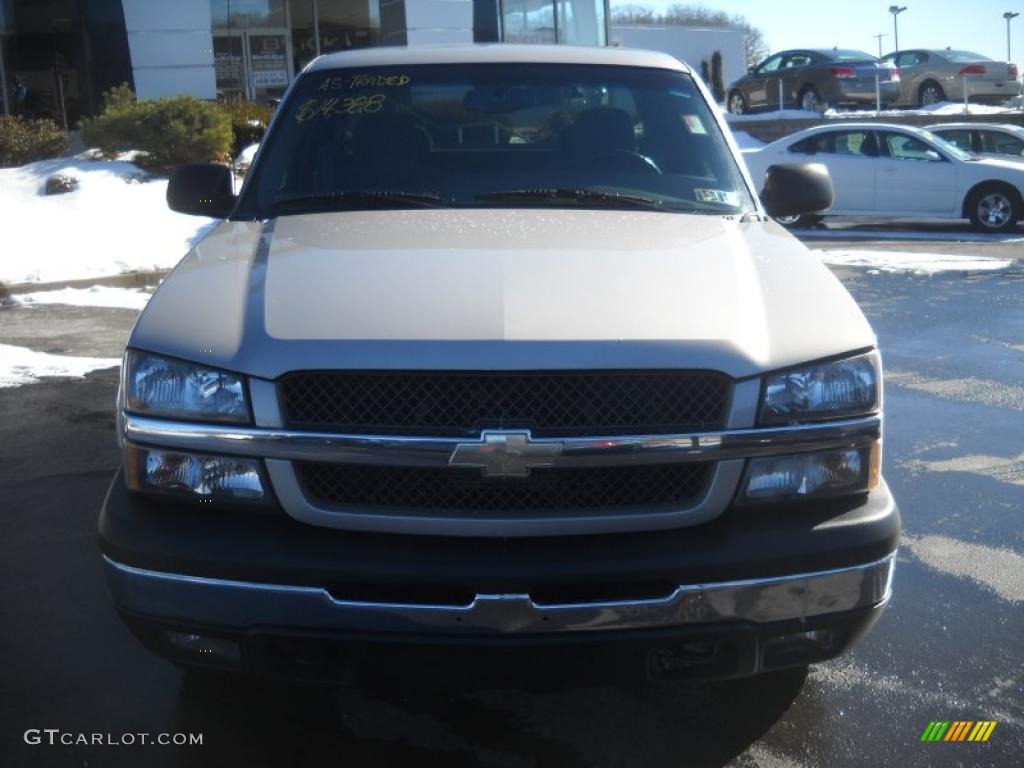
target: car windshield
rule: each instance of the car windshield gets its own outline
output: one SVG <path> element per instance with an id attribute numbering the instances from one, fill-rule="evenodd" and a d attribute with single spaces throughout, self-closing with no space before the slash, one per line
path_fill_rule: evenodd
<path id="1" fill-rule="evenodd" d="M 718 124 L 689 74 L 637 67 L 580 65 L 466 64 L 323 70 L 303 74 L 278 113 L 244 191 L 235 217 L 252 218 L 336 210 L 427 207 L 594 207 L 727 215 L 753 210 L 752 201 Z"/>
<path id="2" fill-rule="evenodd" d="M 948 154 L 962 161 L 975 160 L 979 158 L 976 154 L 964 151 L 953 143 L 930 131 L 922 130 L 924 136 Z"/>
<path id="3" fill-rule="evenodd" d="M 948 60 L 955 63 L 986 61 L 991 61 L 990 58 L 974 52 L 955 50 L 942 51 L 942 55 Z"/>

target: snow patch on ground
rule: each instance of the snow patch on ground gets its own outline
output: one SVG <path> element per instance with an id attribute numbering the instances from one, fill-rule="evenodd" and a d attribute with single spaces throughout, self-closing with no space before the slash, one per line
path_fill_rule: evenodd
<path id="1" fill-rule="evenodd" d="M 260 145 L 256 143 L 247 146 L 241 150 L 235 160 L 236 165 L 251 165 L 254 156 Z"/>
<path id="2" fill-rule="evenodd" d="M 0 388 L 11 388 L 33 383 L 45 377 L 81 378 L 92 371 L 119 366 L 121 362 L 119 358 L 101 358 L 64 356 L 34 351 L 23 347 L 0 344 Z"/>
<path id="3" fill-rule="evenodd" d="M 1004 600 L 1012 602 L 1024 602 L 1024 557 L 1012 550 L 975 544 L 940 535 L 930 535 L 919 537 L 904 535 L 901 541 L 917 558 L 930 568 L 962 578 L 966 578 L 989 588 Z"/>
<path id="4" fill-rule="evenodd" d="M 16 168 L 0 169 L 0 209 L 3 220 L 3 254 L 0 260 L 0 282 L 15 283 L 43 282 L 114 275 L 129 271 L 172 268 L 202 236 L 213 228 L 216 220 L 170 212 L 165 201 L 167 179 L 150 177 L 130 162 L 97 160 L 88 152 L 72 157 L 40 161 Z M 56 173 L 72 175 L 81 181 L 77 191 L 48 197 L 41 193 L 47 177 Z"/>
<path id="5" fill-rule="evenodd" d="M 120 308 L 142 310 L 148 302 L 152 294 L 141 290 L 103 286 L 93 286 L 84 289 L 68 288 L 57 290 L 28 293 L 14 296 L 16 301 L 27 306 L 43 304 L 55 304 L 85 307 Z"/>
<path id="6" fill-rule="evenodd" d="M 778 110 L 750 113 L 739 115 L 731 113 L 726 113 L 726 118 L 729 123 L 733 123 L 754 122 L 766 120 L 805 120 L 818 118 L 822 116 L 818 113 L 797 109 L 787 109 L 783 110 Z"/>
<path id="7" fill-rule="evenodd" d="M 932 274 L 949 271 L 989 271 L 1006 269 L 1013 263 L 1009 260 L 981 256 L 959 255 L 951 255 L 917 252 L 859 250 L 835 249 L 824 249 L 817 252 L 826 264 L 869 268 L 879 271 L 899 273 Z"/>
<path id="8" fill-rule="evenodd" d="M 878 111 L 873 109 L 855 110 L 841 110 L 829 109 L 824 114 L 798 109 L 787 109 L 744 114 L 740 115 L 726 113 L 726 118 L 729 123 L 739 123 L 766 120 L 806 120 L 824 117 L 825 119 L 838 118 L 919 116 L 944 116 L 965 114 L 965 107 L 962 102 L 942 102 L 925 107 L 913 109 L 885 109 Z M 1020 108 L 973 104 L 968 104 L 966 114 L 978 115 L 1019 114 Z"/>
<path id="9" fill-rule="evenodd" d="M 1002 235 L 968 231 L 934 231 L 887 229 L 856 229 L 836 228 L 828 229 L 818 228 L 816 229 L 794 230 L 793 234 L 802 240 L 808 241 L 817 240 L 849 240 L 893 241 L 954 242 L 1000 243 L 1007 244 L 1024 243 L 1019 231 L 1002 234 Z"/>
<path id="10" fill-rule="evenodd" d="M 936 104 L 914 109 L 897 110 L 891 109 L 878 112 L 874 110 L 841 111 L 831 110 L 825 113 L 827 117 L 871 116 L 878 115 L 885 117 L 913 115 L 924 116 L 960 115 L 965 114 L 965 105 L 961 102 L 941 102 Z M 1009 114 L 1020 113 L 1020 109 L 980 104 L 968 104 L 966 114 L 979 115 Z"/>

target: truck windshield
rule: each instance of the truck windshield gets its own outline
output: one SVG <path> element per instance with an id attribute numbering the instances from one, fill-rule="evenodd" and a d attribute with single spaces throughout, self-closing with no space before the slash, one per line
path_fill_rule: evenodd
<path id="1" fill-rule="evenodd" d="M 235 218 L 264 218 L 299 213 L 361 209 L 442 207 L 564 207 L 636 209 L 720 215 L 738 214 L 754 208 L 736 164 L 709 107 L 688 74 L 666 70 L 618 66 L 571 65 L 475 64 L 323 70 L 302 75 L 276 118 L 242 196 Z"/>

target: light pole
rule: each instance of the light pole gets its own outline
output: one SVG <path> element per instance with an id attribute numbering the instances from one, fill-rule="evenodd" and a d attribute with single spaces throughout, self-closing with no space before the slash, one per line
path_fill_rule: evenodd
<path id="1" fill-rule="evenodd" d="M 1007 61 L 1011 62 L 1011 38 L 1010 21 L 1020 15 L 1018 12 L 1005 12 L 1002 17 L 1006 20 L 1007 30 Z"/>
<path id="2" fill-rule="evenodd" d="M 901 6 L 893 5 L 889 7 L 889 12 L 893 15 L 894 21 L 894 42 L 895 50 L 899 51 L 898 36 L 898 15 L 907 10 L 907 6 Z"/>
<path id="3" fill-rule="evenodd" d="M 888 33 L 880 33 L 872 36 L 877 39 L 878 47 L 878 55 L 880 59 L 882 56 L 882 38 L 886 37 Z"/>

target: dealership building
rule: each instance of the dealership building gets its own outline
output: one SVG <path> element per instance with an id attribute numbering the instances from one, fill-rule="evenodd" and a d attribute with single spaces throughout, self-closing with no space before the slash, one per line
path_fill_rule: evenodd
<path id="1" fill-rule="evenodd" d="M 47 116 L 70 124 L 101 109 L 103 91 L 128 81 L 141 99 L 185 93 L 208 99 L 238 96 L 260 100 L 278 98 L 300 70 L 319 54 L 372 46 L 397 45 L 430 45 L 477 42 L 514 42 L 607 45 L 608 39 L 609 0 L 0 0 L 0 53 L 5 111 L 33 116 Z"/>

